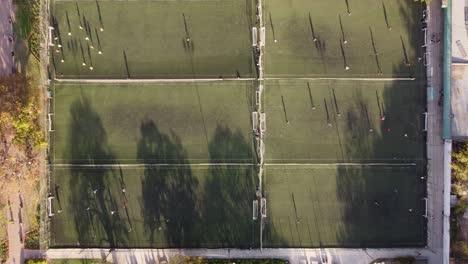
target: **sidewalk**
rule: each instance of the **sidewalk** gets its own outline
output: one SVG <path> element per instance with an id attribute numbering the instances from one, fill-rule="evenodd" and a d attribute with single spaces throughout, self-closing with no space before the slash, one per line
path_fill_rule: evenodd
<path id="1" fill-rule="evenodd" d="M 12 23 L 14 19 L 14 13 L 11 0 L 0 0 L 0 54 L 0 76 L 8 74 L 12 72 L 12 68 L 14 65 L 14 59 L 12 53 L 14 47 L 13 32 Z"/>
<path id="2" fill-rule="evenodd" d="M 11 221 L 8 225 L 8 230 L 9 252 L 8 263 L 13 264 L 22 264 L 24 261 L 24 255 L 23 251 L 24 247 L 23 241 L 22 218 L 22 209 L 20 205 L 20 200 L 18 190 L 10 190 L 9 195 L 9 199 L 10 205 L 8 213 Z"/>
<path id="3" fill-rule="evenodd" d="M 102 259 L 114 263 L 136 264 L 137 263 L 168 263 L 171 258 L 178 255 L 197 256 L 209 258 L 277 258 L 289 260 L 290 263 L 302 263 L 315 264 L 322 263 L 319 259 L 328 258 L 328 263 L 341 264 L 368 264 L 374 260 L 381 258 L 389 258 L 403 256 L 413 256 L 417 259 L 431 258 L 435 256 L 430 250 L 424 249 L 343 249 L 339 248 L 333 249 L 328 249 L 276 248 L 278 249 L 251 250 L 229 249 L 117 249 L 113 250 L 107 249 L 50 249 L 46 253 L 48 259 Z M 441 264 L 435 262 L 428 263 Z"/>

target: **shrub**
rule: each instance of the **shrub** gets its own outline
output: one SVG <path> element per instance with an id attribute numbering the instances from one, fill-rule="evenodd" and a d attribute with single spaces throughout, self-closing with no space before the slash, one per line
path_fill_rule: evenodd
<path id="1" fill-rule="evenodd" d="M 4 242 L 0 242 L 0 263 L 6 263 L 6 262 L 8 255 L 8 242 L 6 241 L 2 241 Z"/>
<path id="2" fill-rule="evenodd" d="M 25 248 L 30 249 L 40 249 L 39 230 L 39 228 L 37 227 L 26 233 L 24 242 Z"/>
<path id="3" fill-rule="evenodd" d="M 28 259 L 23 263 L 28 264 L 47 264 L 47 260 L 43 259 Z"/>

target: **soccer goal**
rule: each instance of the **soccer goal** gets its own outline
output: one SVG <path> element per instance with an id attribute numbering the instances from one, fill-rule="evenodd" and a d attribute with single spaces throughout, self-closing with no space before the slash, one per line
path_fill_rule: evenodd
<path id="1" fill-rule="evenodd" d="M 53 114 L 49 113 L 48 116 L 48 126 L 49 130 L 48 128 L 49 132 L 50 132 L 54 131 L 53 122 Z"/>
<path id="2" fill-rule="evenodd" d="M 258 218 L 258 200 L 253 200 L 253 210 L 252 215 L 253 215 L 252 219 L 255 220 L 259 219 Z"/>
<path id="3" fill-rule="evenodd" d="M 252 29 L 252 46 L 255 47 L 257 46 L 258 40 L 257 35 L 258 37 L 257 29 L 258 28 L 254 27 Z"/>
<path id="4" fill-rule="evenodd" d="M 423 198 L 424 202 L 424 213 L 423 217 L 427 218 L 428 216 L 428 200 L 427 198 Z"/>
<path id="5" fill-rule="evenodd" d="M 266 37 L 265 31 L 265 27 L 261 27 L 260 30 L 260 46 L 263 47 L 265 46 L 265 35 Z"/>
<path id="6" fill-rule="evenodd" d="M 260 129 L 262 133 L 266 131 L 266 114 L 264 113 L 260 113 Z"/>
<path id="7" fill-rule="evenodd" d="M 258 117 L 258 115 L 259 117 L 258 112 L 252 112 L 252 127 L 253 131 L 257 131 L 258 129 L 259 122 Z"/>
<path id="8" fill-rule="evenodd" d="M 52 200 L 55 198 L 51 196 L 52 197 L 48 197 L 48 210 L 49 208 L 48 213 L 49 217 L 55 216 L 54 215 L 52 208 Z"/>
<path id="9" fill-rule="evenodd" d="M 266 218 L 267 216 L 266 202 L 266 198 L 261 198 L 261 214 L 262 218 Z"/>

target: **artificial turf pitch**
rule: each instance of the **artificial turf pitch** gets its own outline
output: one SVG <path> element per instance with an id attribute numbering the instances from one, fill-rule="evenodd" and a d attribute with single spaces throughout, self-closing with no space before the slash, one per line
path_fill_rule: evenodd
<path id="1" fill-rule="evenodd" d="M 297 0 L 293 1 L 275 0 L 265 0 L 264 5 L 264 16 L 266 31 L 265 64 L 265 74 L 266 78 L 332 77 L 415 78 L 421 76 L 422 64 L 422 25 L 420 21 L 423 5 L 419 2 L 404 0 L 367 1 L 357 0 L 335 0 L 319 1 Z M 346 4 L 349 4 L 350 16 Z"/>
<path id="2" fill-rule="evenodd" d="M 101 84 L 55 83 L 54 88 L 54 163 L 60 164 L 157 163 L 161 164 L 230 162 L 235 163 L 255 163 L 256 158 L 254 150 L 251 117 L 254 101 L 253 82 L 248 82 L 170 83 L 146 84 Z M 150 156 L 144 155 L 146 144 L 151 144 L 157 154 Z M 228 144 L 232 141 L 238 144 Z"/>
<path id="3" fill-rule="evenodd" d="M 54 205 L 55 215 L 52 219 L 51 246 L 80 247 L 156 247 L 161 248 L 174 247 L 255 247 L 258 243 L 258 223 L 252 220 L 252 201 L 255 197 L 255 186 L 258 184 L 254 166 L 175 166 L 96 168 L 54 168 Z"/>
<path id="4" fill-rule="evenodd" d="M 255 77 L 251 34 L 253 20 L 252 9 L 253 2 L 241 0 L 189 1 L 64 1 L 56 0 L 53 6 L 52 25 L 56 28 L 54 32 L 56 37 L 52 64 L 57 78 L 188 78 Z"/>
<path id="5" fill-rule="evenodd" d="M 425 185 L 417 166 L 371 166 L 331 165 L 323 166 L 316 165 L 308 166 L 297 166 L 277 165 L 267 166 L 264 178 L 265 193 L 268 203 L 268 215 L 265 233 L 264 246 L 269 247 L 377 247 L 420 246 L 424 245 L 424 202 L 421 198 L 425 192 Z"/>
<path id="6" fill-rule="evenodd" d="M 262 187 L 267 200 L 267 215 L 263 236 L 263 247 L 380 247 L 425 246 L 424 196 L 425 192 L 425 139 L 422 132 L 425 95 L 421 41 L 420 4 L 405 0 L 363 1 L 293 1 L 263 0 L 266 35 L 263 108 L 266 115 L 265 162 Z M 207 82 L 114 83 L 55 82 L 53 86 L 53 112 L 51 158 L 52 163 L 51 192 L 54 196 L 50 244 L 54 247 L 260 247 L 260 221 L 252 219 L 252 205 L 258 185 L 258 161 L 252 124 L 252 113 L 255 109 L 255 81 L 237 81 Z M 203 1 L 55 1 L 52 8 L 56 37 L 52 62 L 57 78 L 184 78 L 255 77 L 251 38 L 255 2 L 241 0 Z M 272 80 L 298 77 L 353 78 L 341 80 Z M 360 80 L 355 78 L 404 78 L 409 80 Z"/>
<path id="7" fill-rule="evenodd" d="M 354 81 L 311 81 L 289 80 L 287 81 L 267 81 L 264 100 L 267 123 L 267 133 L 265 138 L 266 150 L 266 162 L 273 163 L 325 163 L 348 162 L 404 162 L 419 161 L 424 159 L 424 145 L 425 139 L 422 133 L 424 126 L 424 91 L 416 81 L 382 82 Z"/>

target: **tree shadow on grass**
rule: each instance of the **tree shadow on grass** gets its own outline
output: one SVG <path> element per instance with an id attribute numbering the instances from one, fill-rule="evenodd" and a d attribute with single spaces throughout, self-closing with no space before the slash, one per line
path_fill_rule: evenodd
<path id="1" fill-rule="evenodd" d="M 179 137 L 175 134 L 167 135 L 161 132 L 152 120 L 146 120 L 141 123 L 140 130 L 141 136 L 137 148 L 137 158 L 143 163 L 148 164 L 156 162 L 178 164 L 174 166 L 145 166 L 144 177 L 141 183 L 143 200 L 142 212 L 145 230 L 149 231 L 149 241 L 152 246 L 169 247 L 191 247 L 196 246 L 199 240 L 195 226 L 198 220 L 196 191 L 198 186 L 198 180 L 193 177 L 191 169 L 187 159 L 187 154 L 180 141 Z"/>
<path id="2" fill-rule="evenodd" d="M 73 210 L 73 214 L 76 232 L 78 236 L 76 243 L 80 246 L 108 246 L 112 247 L 125 245 L 127 240 L 125 223 L 120 216 L 123 212 L 119 211 L 118 203 L 114 196 L 112 195 L 108 185 L 109 170 L 105 168 L 71 168 L 69 186 L 71 194 L 70 199 L 71 207 L 67 210 Z M 70 135 L 70 149 L 71 159 L 78 163 L 83 163 L 94 164 L 104 160 L 108 162 L 114 160 L 114 156 L 109 149 L 107 145 L 107 136 L 100 117 L 93 109 L 92 105 L 87 97 L 82 96 L 81 98 L 74 101 L 70 107 L 71 116 Z"/>
<path id="3" fill-rule="evenodd" d="M 380 162 L 393 163 L 412 162 L 416 163 L 416 169 L 401 173 L 402 167 L 387 167 L 386 171 L 376 170 L 370 170 L 360 167 L 353 168 L 342 166 L 338 168 L 337 189 L 338 201 L 346 203 L 343 212 L 344 226 L 338 233 L 337 246 L 370 247 L 391 247 L 422 246 L 426 244 L 425 231 L 426 225 L 422 210 L 422 199 L 425 195 L 426 183 L 420 178 L 426 175 L 425 142 L 421 126 L 422 114 L 425 110 L 424 84 L 410 84 L 402 89 L 397 87 L 406 83 L 401 81 L 389 82 L 381 97 L 377 96 L 380 113 L 371 113 L 386 117 L 380 123 L 380 133 L 370 134 L 367 130 L 366 117 L 356 111 L 348 114 L 348 118 L 354 114 L 352 132 L 345 134 L 349 138 L 345 141 L 350 143 L 345 147 L 349 154 L 356 155 L 365 152 L 368 158 L 376 159 Z M 408 27 L 408 39 L 405 43 L 408 53 L 415 54 L 408 59 L 415 61 L 406 62 L 403 54 L 400 65 L 395 65 L 393 71 L 395 76 L 404 76 L 409 74 L 420 83 L 425 81 L 424 65 L 417 58 L 422 56 L 422 34 L 420 22 L 422 15 L 422 10 L 419 6 L 424 4 L 408 1 L 398 1 L 400 15 Z M 415 100 L 411 106 L 405 105 L 409 102 L 402 99 L 413 92 L 408 89 L 419 89 L 419 94 L 411 98 Z M 394 177 L 383 182 L 378 182 L 377 172 Z M 365 103 L 363 98 L 356 96 L 353 100 L 356 105 L 361 105 Z"/>
<path id="4" fill-rule="evenodd" d="M 210 167 L 204 187 L 205 193 L 203 199 L 202 221 L 203 225 L 203 236 L 205 244 L 209 247 L 255 247 L 257 239 L 258 223 L 252 220 L 252 202 L 255 198 L 255 191 L 257 186 L 255 165 L 226 165 L 224 164 L 236 159 L 240 156 L 249 157 L 253 160 L 252 147 L 243 136 L 240 131 L 232 131 L 226 127 L 219 125 L 216 128 L 214 135 L 209 144 L 209 150 L 211 159 L 211 163 L 222 163 L 222 165 Z"/>
<path id="5" fill-rule="evenodd" d="M 425 220 L 422 215 L 425 183 L 420 177 L 425 176 L 425 143 L 422 128 L 422 115 L 425 107 L 420 98 L 424 98 L 424 89 L 418 91 L 423 85 L 419 86 L 409 82 L 395 82 L 388 84 L 380 99 L 378 94 L 376 100 L 381 102 L 381 113 L 371 113 L 374 117 L 378 114 L 385 117 L 376 127 L 374 132 L 369 132 L 365 114 L 356 110 L 352 113 L 348 113 L 348 117 L 355 115 L 351 133 L 346 133 L 347 138 L 344 142 L 351 142 L 344 147 L 348 154 L 381 163 L 415 163 L 416 167 L 405 165 L 380 167 L 379 169 L 364 166 L 358 167 L 338 166 L 337 191 L 338 201 L 346 203 L 342 213 L 345 224 L 338 232 L 337 246 L 368 247 L 394 247 L 423 246 L 425 242 Z M 365 100 L 358 96 L 353 99 L 356 106 L 366 104 Z M 404 64 L 393 70 L 397 72 L 403 72 L 408 69 Z M 414 102 L 403 101 L 409 95 Z"/>

